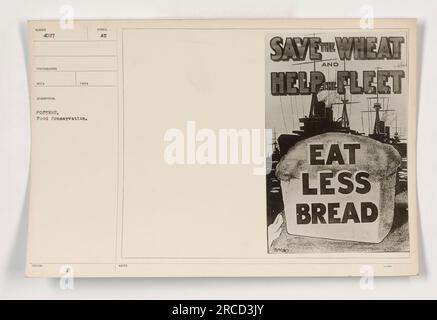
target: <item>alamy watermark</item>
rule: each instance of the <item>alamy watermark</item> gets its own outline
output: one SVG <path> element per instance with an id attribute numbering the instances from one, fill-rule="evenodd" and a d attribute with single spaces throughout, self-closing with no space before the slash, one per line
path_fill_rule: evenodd
<path id="1" fill-rule="evenodd" d="M 60 274 L 59 285 L 61 290 L 74 290 L 74 270 L 72 266 L 68 265 L 64 265 L 60 267 L 59 274 Z"/>
<path id="2" fill-rule="evenodd" d="M 67 30 L 75 29 L 74 28 L 74 8 L 70 5 L 62 5 L 59 9 L 60 18 L 59 21 L 59 25 L 60 29 Z"/>
<path id="3" fill-rule="evenodd" d="M 272 145 L 266 142 L 272 141 L 272 130 L 268 129 L 250 129 L 246 128 L 234 129 L 225 129 L 197 128 L 195 121 L 187 121 L 185 129 L 173 128 L 167 130 L 164 135 L 164 140 L 167 144 L 164 151 L 164 161 L 170 165 L 233 165 L 240 164 L 253 166 L 253 173 L 256 175 L 264 175 L 269 173 L 271 169 L 271 162 L 266 159 L 272 152 Z"/>
<path id="4" fill-rule="evenodd" d="M 360 279 L 360 289 L 363 290 L 373 290 L 374 288 L 374 281 L 375 275 L 374 268 L 370 265 L 362 265 L 360 268 L 360 272 L 362 275 Z"/>
<path id="5" fill-rule="evenodd" d="M 360 28 L 363 29 L 374 29 L 374 10 L 373 6 L 368 5 L 364 5 L 360 7 Z"/>

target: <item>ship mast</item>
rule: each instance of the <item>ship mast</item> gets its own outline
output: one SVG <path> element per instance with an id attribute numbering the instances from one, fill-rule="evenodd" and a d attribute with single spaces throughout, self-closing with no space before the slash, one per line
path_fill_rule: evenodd
<path id="1" fill-rule="evenodd" d="M 375 102 L 373 107 L 375 110 L 375 119 L 373 133 L 375 135 L 377 135 L 385 133 L 386 132 L 381 132 L 381 123 L 380 116 L 381 104 L 379 101 L 379 93 L 377 89 L 376 91 L 376 102 Z M 377 82 L 378 80 L 378 71 L 377 73 Z M 377 70 L 381 68 L 379 67 L 375 68 L 377 69 Z"/>
<path id="2" fill-rule="evenodd" d="M 273 152 L 277 151 L 278 150 L 278 146 L 276 134 L 276 130 L 274 129 L 273 128 L 272 144 L 273 148 Z"/>
<path id="3" fill-rule="evenodd" d="M 342 101 L 343 103 L 343 107 L 341 121 L 343 129 L 344 128 L 350 128 L 349 118 L 347 112 L 347 102 L 348 100 L 346 98 L 346 91 L 345 89 Z M 344 60 L 344 71 L 346 71 L 346 60 Z"/>
<path id="4" fill-rule="evenodd" d="M 375 114 L 375 119 L 373 129 L 373 133 L 369 133 L 369 137 L 379 141 L 387 143 L 391 140 L 390 135 L 390 127 L 386 126 L 385 119 L 383 121 L 381 118 L 381 112 L 387 112 L 391 111 L 395 112 L 395 110 L 389 110 L 388 107 L 389 103 L 388 102 L 389 97 L 381 97 L 377 89 L 376 92 L 376 96 L 368 98 L 369 102 L 369 111 L 362 111 L 362 113 L 369 113 L 369 123 L 371 120 L 370 114 L 374 112 Z M 373 100 L 373 109 L 375 110 L 370 110 L 370 105 Z M 385 104 L 387 108 L 383 109 L 384 101 L 388 101 Z M 378 73 L 376 72 L 377 82 L 378 80 Z M 381 69 L 380 67 L 376 67 L 377 70 Z M 369 124 L 369 132 L 370 130 L 370 122 Z"/>
<path id="5" fill-rule="evenodd" d="M 341 104 L 343 107 L 342 106 L 341 124 L 342 128 L 348 130 L 350 129 L 350 123 L 348 114 L 347 109 L 347 105 L 350 104 L 354 104 L 359 102 L 353 102 L 348 100 L 346 96 L 346 91 L 345 89 L 343 96 L 343 98 L 340 103 L 333 103 L 333 105 Z M 344 64 L 344 71 L 346 71 L 346 60 L 343 60 Z M 344 86 L 345 87 L 350 86 L 350 85 L 345 83 Z"/>

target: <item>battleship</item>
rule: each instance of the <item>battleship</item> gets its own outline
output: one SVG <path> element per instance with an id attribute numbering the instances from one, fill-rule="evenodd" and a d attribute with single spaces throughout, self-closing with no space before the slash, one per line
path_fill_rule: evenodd
<path id="1" fill-rule="evenodd" d="M 387 113 L 396 112 L 396 110 L 389 108 L 388 97 L 381 97 L 377 92 L 375 97 L 368 98 L 368 105 L 367 110 L 361 111 L 361 118 L 363 126 L 362 131 L 360 132 L 351 128 L 347 107 L 358 102 L 353 102 L 347 99 L 346 91 L 338 101 L 330 104 L 325 101 L 319 100 L 318 93 L 327 88 L 320 84 L 317 93 L 312 93 L 309 111 L 308 115 L 299 118 L 300 127 L 296 130 L 277 136 L 275 131 L 273 131 L 272 144 L 272 152 L 270 156 L 271 170 L 266 176 L 268 224 L 272 223 L 277 215 L 284 210 L 280 180 L 276 176 L 276 167 L 282 157 L 298 142 L 310 137 L 329 132 L 334 132 L 366 136 L 382 143 L 386 143 L 390 144 L 397 149 L 401 156 L 402 162 L 397 174 L 396 193 L 406 193 L 407 187 L 407 164 L 406 160 L 407 152 L 407 146 L 405 142 L 402 142 L 397 126 L 397 117 L 395 116 L 396 121 L 395 132 L 391 135 L 391 126 L 386 123 Z M 341 116 L 337 118 L 334 117 L 333 106 L 341 106 Z M 367 135 L 364 132 L 364 118 L 366 114 L 369 125 L 369 131 Z M 331 86 L 328 90 L 335 90 L 336 88 Z M 370 128 L 370 122 L 374 122 L 372 128 Z"/>

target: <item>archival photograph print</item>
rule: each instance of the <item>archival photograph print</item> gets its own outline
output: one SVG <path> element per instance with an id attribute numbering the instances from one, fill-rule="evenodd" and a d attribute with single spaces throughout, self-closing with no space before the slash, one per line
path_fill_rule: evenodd
<path id="1" fill-rule="evenodd" d="M 407 165 L 408 101 L 408 33 L 401 29 L 373 30 L 357 29 L 343 30 L 310 30 L 270 33 L 265 38 L 266 83 L 265 106 L 266 129 L 271 133 L 267 142 L 267 162 L 266 185 L 268 254 L 409 252 L 408 179 Z"/>

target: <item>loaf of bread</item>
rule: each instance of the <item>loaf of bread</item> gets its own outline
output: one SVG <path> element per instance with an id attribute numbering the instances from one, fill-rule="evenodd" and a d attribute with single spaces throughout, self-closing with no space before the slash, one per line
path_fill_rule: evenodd
<path id="1" fill-rule="evenodd" d="M 292 234 L 333 239 L 378 243 L 382 241 L 390 231 L 393 221 L 396 177 L 397 169 L 401 162 L 401 158 L 396 149 L 392 146 L 364 136 L 341 133 L 327 133 L 303 140 L 294 145 L 280 161 L 276 169 L 276 175 L 280 179 L 284 205 L 287 231 Z"/>

